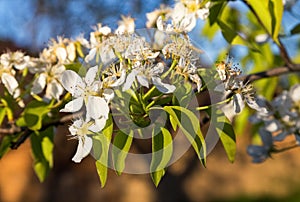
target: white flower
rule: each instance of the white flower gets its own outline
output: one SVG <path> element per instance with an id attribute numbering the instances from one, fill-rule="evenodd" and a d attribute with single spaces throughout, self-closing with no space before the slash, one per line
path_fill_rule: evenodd
<path id="1" fill-rule="evenodd" d="M 159 30 L 169 32 L 175 32 L 179 33 L 184 32 L 190 32 L 196 25 L 197 18 L 199 18 L 203 20 L 207 18 L 209 14 L 209 10 L 210 2 L 206 3 L 202 8 L 201 5 L 201 1 L 197 0 L 192 1 L 190 0 L 183 0 L 176 3 L 171 13 L 163 19 L 161 15 L 157 18 L 157 26 Z M 165 23 L 169 20 L 170 17 L 171 21 L 171 24 L 169 24 Z"/>
<path id="2" fill-rule="evenodd" d="M 56 41 L 52 39 L 52 43 L 49 47 L 50 52 L 55 54 L 54 55 L 57 57 L 59 63 L 63 64 L 67 63 L 72 62 L 76 59 L 76 48 L 75 43 L 66 38 L 58 37 Z"/>
<path id="3" fill-rule="evenodd" d="M 4 85 L 10 94 L 15 98 L 19 97 L 20 96 L 20 92 L 19 85 L 15 77 L 10 74 L 6 73 L 2 73 L 1 78 L 1 80 Z"/>
<path id="4" fill-rule="evenodd" d="M 20 52 L 21 51 L 18 51 L 14 52 L 10 52 L 2 54 L 0 58 L 0 63 L 6 68 L 10 69 L 14 67 L 15 69 L 22 70 L 27 67 L 30 63 L 31 58 L 29 56 L 25 56 L 24 53 Z"/>
<path id="5" fill-rule="evenodd" d="M 166 5 L 161 5 L 160 8 L 155 10 L 151 12 L 146 14 L 147 19 L 146 26 L 148 28 L 150 28 L 155 27 L 157 20 L 159 17 L 160 16 L 165 16 L 169 14 L 172 10 L 171 8 L 164 6 Z"/>
<path id="6" fill-rule="evenodd" d="M 294 103 L 298 103 L 300 100 L 300 84 L 299 84 L 292 86 L 290 90 L 289 89 L 289 94 L 291 98 Z"/>
<path id="7" fill-rule="evenodd" d="M 103 119 L 96 124 L 97 123 L 89 122 L 85 122 L 81 119 L 77 119 L 79 120 L 75 120 L 73 124 L 69 127 L 69 130 L 72 136 L 75 136 L 72 138 L 78 139 L 78 145 L 76 153 L 72 159 L 75 162 L 80 164 L 81 160 L 89 154 L 92 148 L 93 143 L 91 138 L 90 135 L 92 135 L 96 132 L 100 131 L 104 128 L 106 120 Z"/>
<path id="8" fill-rule="evenodd" d="M 103 117 L 107 119 L 108 117 L 109 109 L 107 101 L 99 95 L 100 80 L 96 80 L 96 76 L 98 71 L 98 67 L 94 66 L 89 69 L 86 74 L 85 78 L 83 79 L 75 72 L 70 70 L 66 70 L 62 75 L 61 82 L 64 88 L 69 92 L 70 92 L 75 99 L 66 104 L 64 108 L 59 111 L 64 112 L 74 112 L 79 111 L 82 107 L 85 103 L 86 111 L 86 119 L 89 120 L 90 118 L 97 119 Z"/>
<path id="9" fill-rule="evenodd" d="M 264 161 L 270 156 L 270 152 L 272 149 L 273 145 L 273 141 L 272 134 L 262 128 L 260 128 L 259 133 L 261 137 L 262 143 L 262 145 L 252 145 L 248 146 L 247 151 L 249 155 L 253 157 L 253 160 L 251 160 L 255 163 L 260 163 Z"/>
<path id="10" fill-rule="evenodd" d="M 65 69 L 64 65 L 57 65 L 51 66 L 53 65 L 48 65 L 44 68 L 43 69 L 44 71 L 34 80 L 33 85 L 31 91 L 31 93 L 35 94 L 39 94 L 40 93 L 46 88 L 45 97 L 47 99 L 56 98 L 54 99 L 59 100 L 59 98 L 62 94 L 64 90 L 60 82 L 61 76 Z"/>
<path id="11" fill-rule="evenodd" d="M 132 85 L 135 80 L 135 79 L 143 86 L 149 88 L 149 81 L 152 81 L 153 83 L 157 88 L 157 89 L 163 93 L 173 93 L 176 87 L 173 85 L 167 84 L 162 82 L 160 77 L 158 76 L 163 72 L 164 68 L 164 67 L 163 63 L 159 63 L 155 65 L 146 65 L 148 64 L 143 65 L 142 66 L 140 62 L 137 62 L 137 67 L 132 70 L 128 75 L 126 79 L 126 81 L 123 87 L 123 91 L 125 91 L 129 89 Z"/>
<path id="12" fill-rule="evenodd" d="M 116 31 L 115 32 L 116 34 L 133 33 L 135 30 L 135 24 L 134 19 L 130 17 L 126 17 L 122 15 L 122 17 L 121 15 L 122 20 L 118 22 L 119 25 Z"/>

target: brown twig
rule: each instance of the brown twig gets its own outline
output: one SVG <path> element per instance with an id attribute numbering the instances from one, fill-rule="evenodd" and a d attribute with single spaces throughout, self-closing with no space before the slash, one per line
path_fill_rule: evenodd
<path id="1" fill-rule="evenodd" d="M 244 83 L 251 82 L 262 79 L 272 77 L 278 76 L 282 75 L 296 72 L 300 72 L 300 64 L 294 64 L 294 65 L 290 67 L 288 66 L 284 66 L 271 69 L 266 71 L 260 72 L 255 73 L 242 76 L 241 79 L 244 80 Z"/>
<path id="2" fill-rule="evenodd" d="M 19 127 L 13 124 L 10 128 L 0 128 L 0 134 L 9 135 L 18 134 L 16 133 L 21 133 L 19 138 L 14 142 L 11 143 L 11 149 L 16 149 L 31 135 L 34 131 L 27 128 Z M 76 112 L 78 113 L 70 114 L 66 115 L 59 118 L 55 120 L 45 123 L 40 130 L 42 131 L 48 128 L 49 127 L 54 126 L 63 125 L 68 122 L 72 120 L 82 116 L 82 112 Z"/>

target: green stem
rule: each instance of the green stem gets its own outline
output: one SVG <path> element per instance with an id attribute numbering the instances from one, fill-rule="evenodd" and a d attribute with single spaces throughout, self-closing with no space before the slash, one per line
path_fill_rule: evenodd
<path id="1" fill-rule="evenodd" d="M 177 60 L 174 60 L 172 63 L 172 64 L 168 71 L 164 73 L 161 77 L 161 79 L 164 79 L 174 68 L 177 64 Z M 151 94 L 155 91 L 156 87 L 155 86 L 151 86 L 153 87 L 145 94 L 144 93 L 143 100 L 148 100 L 151 96 L 152 98 Z"/>
<path id="2" fill-rule="evenodd" d="M 211 107 L 220 105 L 224 104 L 228 102 L 233 98 L 231 97 L 229 98 L 228 98 L 219 102 L 209 105 L 200 107 L 197 107 L 196 110 L 200 110 L 199 111 L 211 108 Z"/>

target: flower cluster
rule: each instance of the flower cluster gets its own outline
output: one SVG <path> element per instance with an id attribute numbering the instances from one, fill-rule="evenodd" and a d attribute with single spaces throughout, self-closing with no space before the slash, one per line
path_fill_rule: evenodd
<path id="1" fill-rule="evenodd" d="M 249 83 L 244 83 L 244 80 L 240 78 L 241 70 L 236 66 L 232 62 L 229 58 L 226 62 L 222 62 L 216 65 L 216 69 L 218 73 L 219 77 L 222 82 L 214 89 L 224 94 L 224 96 L 232 95 L 230 98 L 230 103 L 224 106 L 222 110 L 223 110 L 227 117 L 231 118 L 240 113 L 245 107 L 245 103 L 251 108 L 255 110 L 262 110 L 263 112 L 267 112 L 267 108 L 263 107 L 260 98 L 256 97 L 254 87 Z"/>
<path id="2" fill-rule="evenodd" d="M 291 87 L 289 91 L 284 91 L 279 95 L 271 102 L 264 100 L 265 106 L 269 108 L 267 112 L 263 110 L 258 110 L 254 115 L 250 117 L 250 121 L 254 124 L 259 124 L 259 133 L 262 139 L 262 146 L 255 145 L 251 145 L 248 149 L 248 153 L 253 157 L 253 162 L 261 162 L 265 160 L 269 157 L 271 152 L 275 152 L 280 151 L 273 146 L 278 142 L 285 140 L 289 136 L 294 136 L 294 145 L 299 145 L 300 143 L 300 90 L 300 85 L 298 84 Z M 267 135 L 268 137 L 268 141 L 265 141 Z"/>
<path id="3" fill-rule="evenodd" d="M 27 101 L 34 98 L 40 102 L 53 103 L 60 107 L 60 112 L 69 113 L 79 112 L 82 116 L 73 122 L 69 129 L 73 139 L 78 139 L 79 143 L 73 161 L 80 162 L 92 149 L 92 136 L 101 133 L 109 117 L 112 101 L 118 92 L 118 99 L 123 100 L 120 94 L 128 92 L 132 97 L 132 92 L 137 93 L 135 106 L 129 109 L 130 117 L 137 120 L 137 124 L 141 123 L 140 116 L 148 120 L 150 107 L 163 95 L 171 96 L 181 81 L 192 81 L 200 92 L 202 81 L 197 71 L 200 66 L 198 54 L 202 51 L 193 50 L 193 46 L 186 33 L 190 31 L 195 27 L 197 18 L 205 19 L 209 13 L 208 6 L 210 5 L 198 0 L 194 1 L 184 1 L 177 2 L 174 8 L 164 7 L 146 15 L 148 19 L 147 27 L 157 27 L 162 31 L 150 29 L 143 33 L 136 33 L 134 18 L 122 16 L 117 29 L 113 31 L 110 27 L 97 24 L 87 40 L 82 35 L 75 39 L 60 37 L 51 40 L 48 46 L 42 50 L 38 57 L 30 57 L 21 52 L 10 52 L 2 54 L 0 58 L 0 72 L 1 82 L 12 97 L 19 100 L 19 105 L 24 107 Z M 138 95 L 148 91 L 152 92 L 154 88 L 160 93 L 149 94 L 146 100 Z M 125 106 L 116 106 L 121 110 Z M 32 97 L 28 99 L 28 92 Z M 69 94 L 73 100 L 69 100 Z"/>
<path id="4" fill-rule="evenodd" d="M 201 79 L 197 72 L 199 65 L 199 57 L 195 54 L 188 36 L 177 33 L 169 34 L 159 31 L 148 30 L 147 35 L 150 31 L 151 38 L 144 33 L 138 34 L 134 33 L 134 22 L 132 18 L 123 16 L 118 28 L 113 32 L 109 27 L 98 24 L 90 34 L 89 41 L 80 40 L 80 45 L 86 48 L 86 52 L 81 59 L 86 63 L 81 67 L 85 73 L 84 78 L 79 74 L 72 70 L 64 70 L 61 77 L 58 79 L 62 85 L 72 96 L 73 100 L 66 104 L 64 108 L 59 111 L 64 112 L 72 112 L 85 111 L 85 116 L 75 121 L 69 129 L 73 137 L 79 140 L 79 144 L 75 155 L 72 161 L 79 162 L 92 150 L 92 145 L 91 136 L 97 134 L 101 133 L 109 117 L 111 100 L 115 99 L 116 91 L 121 92 L 132 91 L 136 93 L 138 109 L 138 116 L 135 109 L 130 107 L 130 118 L 137 120 L 136 125 L 144 121 L 140 121 L 149 118 L 149 106 L 148 100 L 139 100 L 140 95 L 154 87 L 162 94 L 172 94 L 176 89 L 176 85 L 168 83 L 177 80 L 181 78 L 186 81 L 189 80 L 195 83 L 199 92 L 202 84 Z M 115 106 L 124 113 L 121 109 L 125 106 Z M 68 58 L 60 56 L 59 61 Z M 125 99 L 118 95 L 120 100 Z"/>
<path id="5" fill-rule="evenodd" d="M 153 26 L 156 20 L 156 25 L 159 30 L 169 32 L 174 32 L 178 33 L 185 32 L 190 32 L 196 25 L 197 19 L 199 18 L 203 20 L 208 17 L 209 13 L 210 2 L 206 3 L 201 0 L 179 0 L 175 5 L 173 9 L 162 7 L 158 10 L 156 10 L 151 13 L 147 14 L 148 21 L 147 23 L 147 27 Z"/>

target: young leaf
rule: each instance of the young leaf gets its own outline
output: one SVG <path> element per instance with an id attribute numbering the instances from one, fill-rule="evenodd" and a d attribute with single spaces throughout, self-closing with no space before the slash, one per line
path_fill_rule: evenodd
<path id="1" fill-rule="evenodd" d="M 107 118 L 106 124 L 102 132 L 97 135 L 93 136 L 94 144 L 93 142 L 93 147 L 94 157 L 96 160 L 96 164 L 97 172 L 99 176 L 102 188 L 105 186 L 107 178 L 107 172 L 108 158 L 109 148 L 112 137 L 113 127 L 113 123 L 112 118 L 110 115 L 108 120 Z"/>
<path id="2" fill-rule="evenodd" d="M 51 110 L 50 108 L 52 104 L 52 103 L 49 104 L 47 103 L 35 100 L 33 100 L 28 104 L 24 110 L 24 111 L 18 121 L 17 119 L 17 124 L 20 126 L 26 126 L 30 129 L 35 131 L 41 129 L 43 120 L 47 114 Z M 21 125 L 24 124 L 26 125 Z"/>
<path id="3" fill-rule="evenodd" d="M 1 125 L 6 114 L 6 108 L 0 108 L 0 125 Z"/>
<path id="4" fill-rule="evenodd" d="M 52 155 L 53 147 L 53 138 L 54 136 L 53 127 L 50 127 L 45 130 L 40 132 L 36 131 L 36 132 L 31 134 L 30 138 L 31 142 L 31 146 L 34 159 L 34 169 L 40 181 L 43 182 L 47 176 L 50 169 L 53 165 L 53 153 Z"/>
<path id="5" fill-rule="evenodd" d="M 152 146 L 152 158 L 150 166 L 151 176 L 154 183 L 156 187 L 157 187 L 162 177 L 164 176 L 165 172 L 165 168 L 169 162 L 172 156 L 173 150 L 172 137 L 169 131 L 162 127 L 161 128 L 153 129 Z"/>
<path id="6" fill-rule="evenodd" d="M 206 144 L 203 136 L 201 130 L 199 120 L 195 114 L 191 111 L 188 109 L 184 108 L 180 106 L 165 106 L 164 109 L 169 115 L 173 117 L 174 120 L 187 138 L 193 147 L 198 156 L 198 157 L 204 166 L 206 165 Z"/>
<path id="7" fill-rule="evenodd" d="M 235 158 L 236 152 L 236 140 L 235 133 L 233 129 L 232 125 L 229 120 L 222 111 L 214 109 L 210 109 L 212 110 L 207 113 L 209 113 L 211 118 L 212 118 L 212 122 L 215 127 L 218 134 L 222 143 L 226 153 L 229 161 L 233 163 Z M 214 113 L 213 115 L 210 113 Z"/>
<path id="8" fill-rule="evenodd" d="M 300 23 L 296 25 L 296 27 L 295 25 L 291 31 L 291 34 L 299 34 L 300 32 Z"/>
<path id="9" fill-rule="evenodd" d="M 123 131 L 119 130 L 114 138 L 113 144 L 114 146 L 112 149 L 112 160 L 113 158 L 114 167 L 118 175 L 121 175 L 125 167 L 125 160 L 126 158 L 132 143 L 133 137 L 133 132 L 134 131 L 130 130 L 129 134 L 125 134 Z"/>
<path id="10" fill-rule="evenodd" d="M 217 2 L 213 4 L 213 5 L 210 9 L 210 13 L 208 19 L 209 17 L 209 23 L 211 27 L 215 22 L 216 22 L 218 17 L 222 12 L 222 10 L 225 4 L 225 1 L 217 1 Z"/>
<path id="11" fill-rule="evenodd" d="M 258 19 L 262 24 L 270 35 L 272 36 L 273 40 L 277 43 L 279 43 L 278 38 L 278 36 L 280 29 L 282 19 L 283 11 L 283 5 L 282 1 L 276 0 L 263 0 L 265 1 L 259 0 L 248 0 L 247 2 L 251 7 L 259 19 Z"/>

